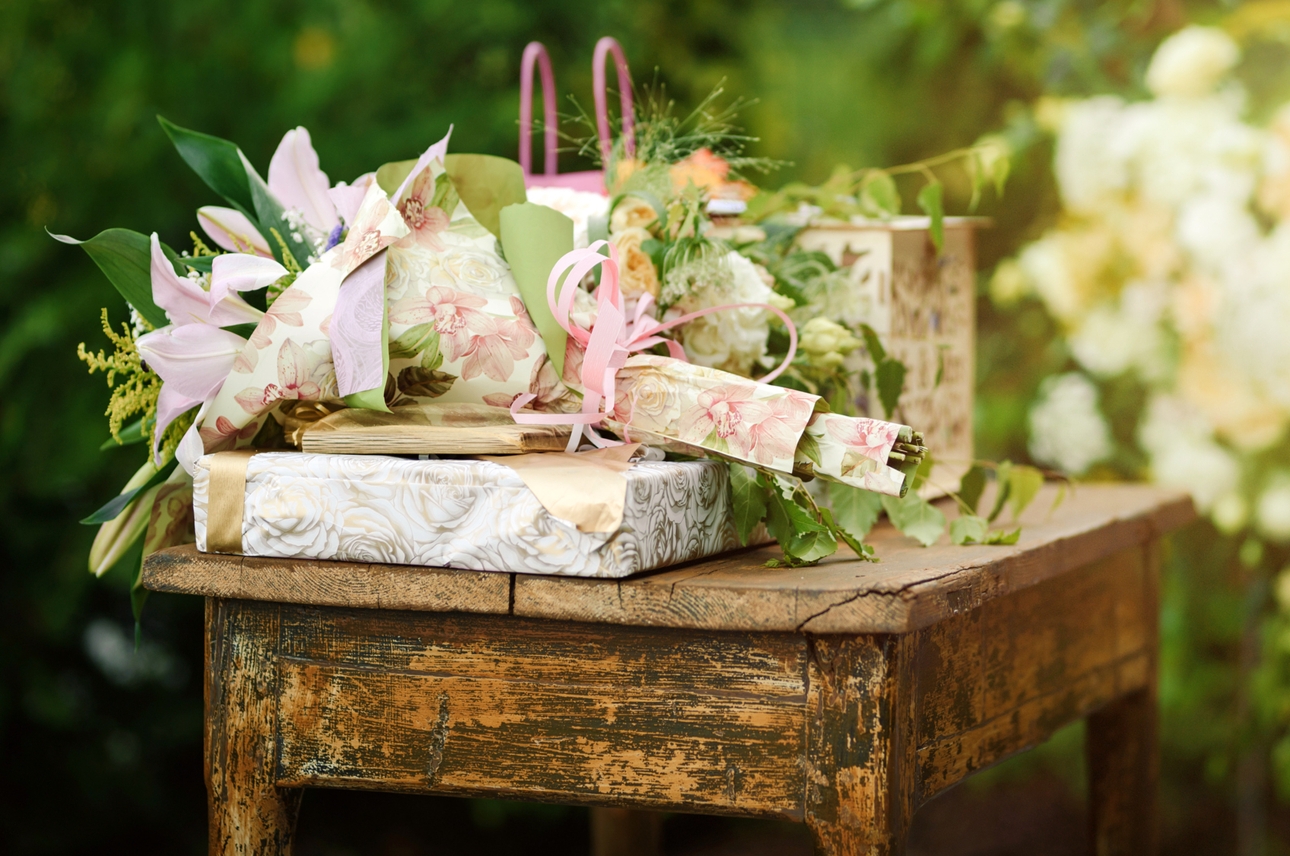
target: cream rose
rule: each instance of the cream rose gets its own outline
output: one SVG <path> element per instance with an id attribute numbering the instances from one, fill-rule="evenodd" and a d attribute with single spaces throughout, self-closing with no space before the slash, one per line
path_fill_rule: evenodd
<path id="1" fill-rule="evenodd" d="M 766 354 L 766 343 L 769 332 L 768 312 L 760 307 L 740 306 L 698 318 L 681 327 L 683 343 L 688 357 L 694 363 L 748 376 L 757 362 Z M 768 304 L 782 309 L 791 308 L 794 302 L 771 290 L 773 279 L 765 269 L 733 250 L 722 259 L 732 274 L 731 288 L 702 284 L 676 303 L 675 310 L 688 312 L 724 304 Z"/>
<path id="2" fill-rule="evenodd" d="M 638 298 L 647 292 L 657 299 L 660 289 L 658 275 L 651 258 L 642 248 L 642 243 L 652 237 L 646 229 L 639 227 L 630 227 L 613 234 L 610 239 L 619 253 L 620 285 L 623 295 L 628 298 Z"/>
<path id="3" fill-rule="evenodd" d="M 610 233 L 615 234 L 632 228 L 647 228 L 657 220 L 657 214 L 653 206 L 643 199 L 635 196 L 625 196 L 613 210 L 610 220 Z"/>

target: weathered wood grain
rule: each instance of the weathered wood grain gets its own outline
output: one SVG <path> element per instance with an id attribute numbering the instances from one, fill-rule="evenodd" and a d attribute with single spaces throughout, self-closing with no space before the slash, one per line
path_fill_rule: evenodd
<path id="1" fill-rule="evenodd" d="M 511 575 L 406 566 L 262 558 L 200 553 L 192 544 L 153 553 L 145 562 L 143 573 L 144 585 L 150 590 L 260 601 L 389 609 L 507 613 L 510 609 Z"/>
<path id="2" fill-rule="evenodd" d="M 247 602 L 208 600 L 206 606 L 207 629 L 204 750 L 209 803 L 209 853 L 213 856 L 289 856 L 302 791 L 275 786 L 275 740 L 280 689 L 275 679 L 274 652 L 278 638 L 277 609 Z"/>
<path id="3" fill-rule="evenodd" d="M 882 523 L 871 536 L 882 562 L 862 563 L 842 553 L 810 568 L 767 568 L 764 563 L 777 554 L 773 548 L 752 549 L 621 581 L 305 561 L 254 559 L 198 554 L 191 545 L 158 552 L 145 561 L 144 584 L 155 590 L 299 603 L 435 611 L 473 611 L 585 622 L 700 629 L 826 633 L 902 633 L 916 630 L 1132 547 L 1139 546 L 1189 521 L 1195 515 L 1189 500 L 1175 493 L 1141 485 L 1082 486 L 1049 518 L 1053 488 L 1045 489 L 1023 521 L 1025 527 L 1018 545 L 958 547 L 944 543 L 925 550 Z"/>
<path id="4" fill-rule="evenodd" d="M 903 852 L 903 841 L 914 809 L 914 711 L 913 684 L 915 639 L 911 636 L 881 636 L 873 637 L 811 637 L 811 662 L 808 700 L 805 819 L 814 839 L 817 852 L 831 856 L 883 856 Z"/>
<path id="5" fill-rule="evenodd" d="M 1156 612 L 1160 533 L 1188 518 L 1190 506 L 1153 492 L 1081 489 L 1079 503 L 1032 527 L 1018 548 L 967 548 L 967 562 L 934 567 L 925 558 L 961 554 L 962 549 L 893 547 L 884 566 L 837 560 L 820 568 L 767 570 L 751 551 L 624 583 L 554 581 L 573 606 L 553 604 L 539 617 L 520 616 L 525 576 L 168 553 L 149 570 L 157 585 L 263 592 L 261 600 L 207 599 L 207 752 L 212 854 L 288 854 L 301 789 L 318 786 L 510 797 L 598 806 L 778 817 L 807 822 L 821 854 L 900 854 L 911 815 L 922 802 L 977 770 L 1042 741 L 1068 722 L 1087 716 L 1092 838 L 1099 854 L 1151 853 L 1154 846 Z M 640 815 L 605 815 L 605 848 L 647 843 L 645 835 L 618 834 Z M 811 627 L 902 627 L 906 632 L 814 633 Z M 849 598 L 801 620 L 823 590 Z M 551 620 L 562 610 L 594 615 L 586 621 Z"/>
<path id="6" fill-rule="evenodd" d="M 775 548 L 762 548 L 615 583 L 555 577 L 517 576 L 514 607 L 516 615 L 644 625 L 831 633 L 906 633 L 1158 537 L 1194 518 L 1190 501 L 1178 494 L 1143 485 L 1081 486 L 1050 518 L 1048 514 L 1056 488 L 1045 488 L 1027 513 L 1020 541 L 1013 547 L 937 545 L 922 549 L 883 523 L 869 536 L 881 562 L 860 562 L 841 553 L 809 568 L 765 568 L 765 562 L 776 555 Z"/>
<path id="7" fill-rule="evenodd" d="M 786 634 L 717 633 L 647 628 L 630 628 L 486 616 L 292 607 L 283 609 L 281 655 L 296 660 L 322 662 L 355 668 L 458 676 L 512 682 L 540 682 L 562 686 L 572 680 L 597 692 L 646 687 L 661 693 L 683 693 L 802 702 L 806 695 L 807 648 L 802 637 Z"/>
<path id="8" fill-rule="evenodd" d="M 598 636 L 593 629 L 465 616 L 450 618 L 412 613 L 322 610 L 283 607 L 283 651 L 278 665 L 281 692 L 278 785 L 368 787 L 406 791 L 510 796 L 552 801 L 664 807 L 800 819 L 804 781 L 799 762 L 805 737 L 806 649 L 802 638 L 644 631 L 627 628 Z"/>
<path id="9" fill-rule="evenodd" d="M 1085 568 L 1009 595 L 919 632 L 917 684 L 919 782 L 918 797 L 921 802 L 972 773 L 1046 739 L 1059 728 L 1151 683 L 1151 653 L 1154 647 L 1154 603 L 1150 579 L 1155 574 L 1147 548 L 1139 547 L 1108 557 Z"/>

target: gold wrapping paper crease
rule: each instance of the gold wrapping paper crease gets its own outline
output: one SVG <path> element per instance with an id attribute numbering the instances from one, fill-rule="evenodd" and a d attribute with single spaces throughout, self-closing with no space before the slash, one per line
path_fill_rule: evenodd
<path id="1" fill-rule="evenodd" d="M 242 554 L 242 537 L 244 502 L 249 458 L 260 450 L 244 450 L 217 453 L 211 457 L 207 507 L 206 546 L 207 552 Z"/>
<path id="2" fill-rule="evenodd" d="M 576 526 L 579 531 L 587 533 L 615 533 L 621 527 L 624 513 L 627 484 L 625 474 L 641 444 L 634 443 L 577 453 L 553 452 L 503 456 L 480 456 L 481 459 L 512 468 L 551 515 Z"/>

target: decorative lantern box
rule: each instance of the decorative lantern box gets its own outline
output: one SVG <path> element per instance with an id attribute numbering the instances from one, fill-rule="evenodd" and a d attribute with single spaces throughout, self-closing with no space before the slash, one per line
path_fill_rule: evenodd
<path id="1" fill-rule="evenodd" d="M 983 218 L 945 218 L 943 251 L 938 255 L 930 237 L 928 217 L 898 217 L 888 221 L 822 222 L 806 227 L 797 238 L 801 249 L 824 252 L 837 266 L 848 270 L 849 279 L 865 309 L 866 322 L 877 332 L 887 351 L 907 367 L 904 391 L 892 420 L 919 427 L 936 463 L 923 493 L 930 497 L 955 488 L 973 459 L 973 424 L 975 355 L 975 229 L 988 224 Z M 866 367 L 867 357 L 858 356 L 852 368 L 857 372 Z M 868 415 L 882 418 L 880 411 Z"/>

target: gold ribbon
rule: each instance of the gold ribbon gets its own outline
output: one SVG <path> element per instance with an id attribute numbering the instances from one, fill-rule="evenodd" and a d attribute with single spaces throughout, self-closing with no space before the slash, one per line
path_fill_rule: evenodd
<path id="1" fill-rule="evenodd" d="M 340 403 L 313 401 L 296 401 L 282 406 L 280 412 L 283 417 L 282 425 L 287 442 L 297 449 L 301 448 L 301 436 L 318 421 L 335 412 L 345 409 L 345 405 Z"/>
<path id="2" fill-rule="evenodd" d="M 249 458 L 261 450 L 243 449 L 215 454 L 211 457 L 207 496 L 206 552 L 241 554 L 244 504 Z"/>

